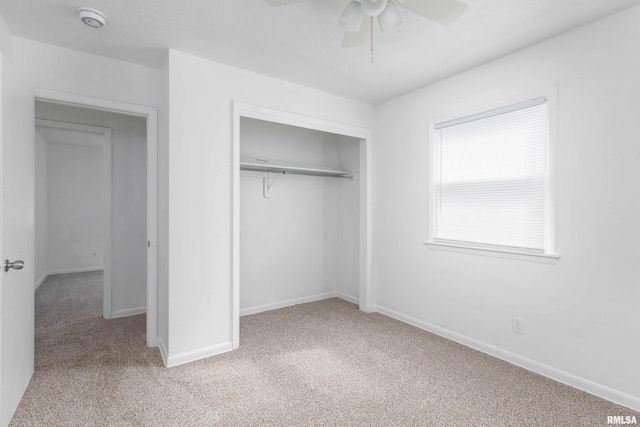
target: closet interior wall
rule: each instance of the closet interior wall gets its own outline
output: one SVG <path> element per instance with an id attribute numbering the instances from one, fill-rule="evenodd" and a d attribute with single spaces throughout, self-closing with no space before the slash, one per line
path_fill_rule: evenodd
<path id="1" fill-rule="evenodd" d="M 337 296 L 358 303 L 359 294 L 359 139 L 248 118 L 242 118 L 240 126 L 240 161 L 255 162 L 259 159 L 299 166 L 321 166 L 334 169 L 343 169 L 355 172 L 354 179 L 268 173 L 269 198 L 263 195 L 263 178 L 268 177 L 265 172 L 240 171 L 240 310 L 243 315 L 303 302 Z"/>

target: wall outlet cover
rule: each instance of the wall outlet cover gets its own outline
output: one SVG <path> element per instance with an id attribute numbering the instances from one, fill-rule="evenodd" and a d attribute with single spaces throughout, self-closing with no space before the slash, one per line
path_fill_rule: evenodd
<path id="1" fill-rule="evenodd" d="M 512 331 L 517 334 L 524 335 L 524 319 L 520 317 L 513 317 L 512 320 Z"/>

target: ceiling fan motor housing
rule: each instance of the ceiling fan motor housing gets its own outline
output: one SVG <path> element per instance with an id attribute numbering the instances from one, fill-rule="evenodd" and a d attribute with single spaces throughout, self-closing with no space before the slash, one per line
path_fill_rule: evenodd
<path id="1" fill-rule="evenodd" d="M 388 0 L 362 0 L 361 3 L 363 12 L 369 16 L 377 16 L 384 11 Z"/>

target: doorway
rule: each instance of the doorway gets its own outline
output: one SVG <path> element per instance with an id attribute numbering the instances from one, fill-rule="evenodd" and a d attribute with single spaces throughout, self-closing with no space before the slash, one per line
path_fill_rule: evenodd
<path id="1" fill-rule="evenodd" d="M 131 194 L 112 198 L 107 196 L 104 210 L 106 219 L 104 227 L 105 240 L 104 251 L 104 285 L 103 314 L 104 318 L 122 317 L 146 312 L 146 342 L 149 347 L 157 347 L 157 142 L 157 110 L 153 108 L 49 91 L 36 92 L 36 105 L 44 105 L 49 107 L 47 119 L 59 122 L 62 116 L 51 113 L 58 105 L 59 115 L 74 109 L 86 117 L 100 115 L 119 115 L 142 120 L 146 136 L 142 142 L 145 150 L 146 172 L 142 178 L 146 188 L 145 195 L 146 201 L 134 198 Z M 116 289 L 117 285 L 122 289 L 122 277 L 127 273 L 113 268 L 114 262 L 120 262 L 112 256 L 128 258 L 127 244 L 116 247 L 116 234 L 128 233 L 116 214 L 111 219 L 111 213 L 117 203 L 124 206 L 140 203 L 145 206 L 137 206 L 145 212 L 142 223 L 134 224 L 134 228 L 141 229 L 143 238 L 142 246 L 146 248 L 146 255 L 136 261 L 141 265 L 143 277 L 143 295 L 134 295 L 135 306 L 125 305 L 131 296 Z M 131 176 L 123 172 L 119 165 L 125 165 L 131 159 L 130 154 L 123 151 L 119 154 L 105 150 L 105 182 L 111 187 L 108 191 L 112 192 L 119 183 L 126 186 Z M 105 141 L 114 137 L 109 131 L 109 126 L 95 126 L 83 130 L 103 132 Z M 65 127 L 73 127 L 78 125 L 66 123 Z M 119 161 L 113 158 L 114 154 L 119 155 Z M 40 122 L 41 125 L 52 123 Z"/>
<path id="2" fill-rule="evenodd" d="M 101 303 L 103 318 L 111 318 L 111 268 L 112 134 L 112 128 L 35 118 L 35 256 L 34 265 L 36 290 L 49 277 L 54 275 L 102 271 Z M 73 118 L 68 108 L 66 116 L 55 108 L 57 104 L 50 105 L 36 101 L 36 117 Z"/>

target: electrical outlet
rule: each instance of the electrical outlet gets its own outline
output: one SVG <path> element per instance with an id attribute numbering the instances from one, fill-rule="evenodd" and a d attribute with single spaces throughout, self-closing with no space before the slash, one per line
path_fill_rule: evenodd
<path id="1" fill-rule="evenodd" d="M 524 319 L 519 317 L 513 317 L 512 320 L 512 331 L 517 334 L 524 335 Z"/>

